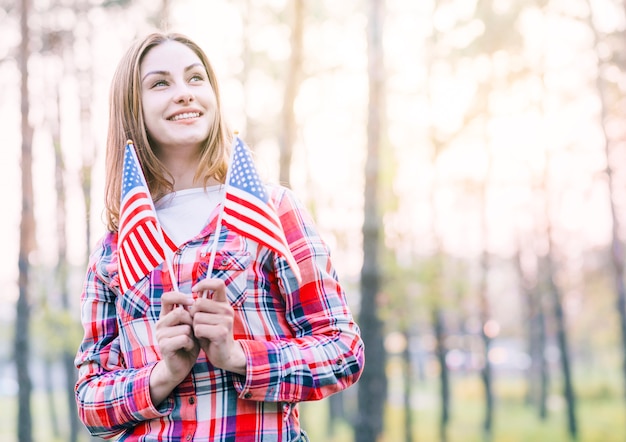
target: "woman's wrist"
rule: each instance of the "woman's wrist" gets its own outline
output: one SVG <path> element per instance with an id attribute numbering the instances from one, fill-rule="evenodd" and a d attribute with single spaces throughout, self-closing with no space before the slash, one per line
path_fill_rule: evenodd
<path id="1" fill-rule="evenodd" d="M 231 357 L 229 361 L 229 371 L 234 372 L 241 375 L 245 375 L 247 371 L 247 359 L 243 348 L 238 340 L 236 340 L 231 353 Z"/>
<path id="2" fill-rule="evenodd" d="M 157 406 L 170 395 L 173 390 L 182 382 L 184 378 L 179 379 L 179 376 L 171 372 L 164 361 L 162 359 L 156 363 L 151 372 L 149 380 L 150 394 L 153 404 Z"/>
<path id="3" fill-rule="evenodd" d="M 239 341 L 235 340 L 228 357 L 228 359 L 223 359 L 219 365 L 217 361 L 211 361 L 215 366 L 223 370 L 231 372 L 242 375 L 245 375 L 247 371 L 247 359 L 242 347 Z M 209 354 L 207 351 L 207 357 Z"/>

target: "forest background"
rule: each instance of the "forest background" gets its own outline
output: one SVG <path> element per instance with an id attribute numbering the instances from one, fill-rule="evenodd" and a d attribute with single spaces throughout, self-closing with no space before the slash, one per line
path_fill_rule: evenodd
<path id="1" fill-rule="evenodd" d="M 226 115 L 256 153 L 257 164 L 268 180 L 289 184 L 312 211 L 329 246 L 366 342 L 367 367 L 357 387 L 323 401 L 301 405 L 303 423 L 314 441 L 626 441 L 626 309 L 623 266 L 626 217 L 626 101 L 626 2 L 619 0 L 301 0 L 0 0 L 0 117 L 3 143 L 0 170 L 4 204 L 0 225 L 3 249 L 0 273 L 0 439 L 23 441 L 91 441 L 76 418 L 73 402 L 73 357 L 81 337 L 78 304 L 88 253 L 102 233 L 103 155 L 106 135 L 108 88 L 116 64 L 130 41 L 157 28 L 185 32 L 205 48 L 220 75 Z"/>

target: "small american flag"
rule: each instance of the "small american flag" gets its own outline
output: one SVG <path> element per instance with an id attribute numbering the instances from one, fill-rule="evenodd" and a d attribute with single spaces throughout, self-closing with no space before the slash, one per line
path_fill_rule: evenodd
<path id="1" fill-rule="evenodd" d="M 283 229 L 275 209 L 267 194 L 266 190 L 257 173 L 251 155 L 241 139 L 236 137 L 234 144 L 223 210 L 223 222 L 230 230 L 255 241 L 282 255 L 287 261 L 299 282 L 301 278 L 299 267 L 289 248 Z"/>
<path id="2" fill-rule="evenodd" d="M 122 293 L 125 292 L 165 260 L 165 248 L 174 251 L 178 248 L 162 231 L 158 222 L 153 203 L 136 155 L 133 143 L 129 141 L 126 145 L 124 154 L 123 175 L 119 228 L 118 245 L 119 274 Z"/>

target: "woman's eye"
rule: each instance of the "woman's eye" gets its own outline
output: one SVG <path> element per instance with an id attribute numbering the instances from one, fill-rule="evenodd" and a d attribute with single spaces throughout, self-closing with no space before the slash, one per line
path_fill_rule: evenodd
<path id="1" fill-rule="evenodd" d="M 204 77 L 198 74 L 194 75 L 190 78 L 190 81 L 194 82 L 197 81 L 203 81 L 204 79 Z"/>
<path id="2" fill-rule="evenodd" d="M 155 87 L 167 86 L 168 83 L 164 80 L 158 80 L 154 82 L 152 87 L 154 88 Z"/>

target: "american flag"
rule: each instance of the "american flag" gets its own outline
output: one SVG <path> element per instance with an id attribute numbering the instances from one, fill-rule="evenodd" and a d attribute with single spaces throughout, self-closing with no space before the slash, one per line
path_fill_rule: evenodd
<path id="1" fill-rule="evenodd" d="M 133 143 L 129 141 L 126 145 L 124 154 L 123 177 L 118 240 L 118 254 L 120 285 L 123 294 L 125 292 L 165 260 L 165 248 L 174 251 L 178 248 L 162 231 L 158 222 L 155 209 L 146 183 L 138 162 Z"/>
<path id="2" fill-rule="evenodd" d="M 282 255 L 287 261 L 299 282 L 302 281 L 298 265 L 290 250 L 281 224 L 275 209 L 257 173 L 250 153 L 240 138 L 236 137 L 234 144 L 226 191 L 223 213 L 223 222 L 230 230 L 255 241 Z"/>

